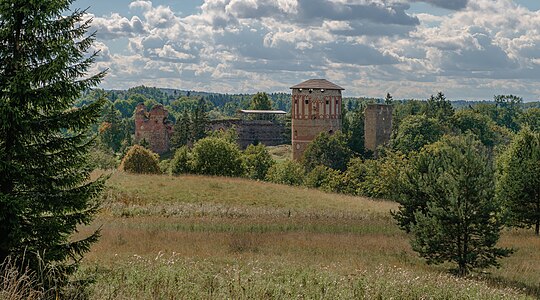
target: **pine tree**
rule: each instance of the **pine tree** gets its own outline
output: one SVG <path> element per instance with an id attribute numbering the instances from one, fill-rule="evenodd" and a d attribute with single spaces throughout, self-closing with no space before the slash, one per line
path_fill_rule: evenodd
<path id="1" fill-rule="evenodd" d="M 272 108 L 272 102 L 269 98 L 267 94 L 263 92 L 259 92 L 253 96 L 251 100 L 250 109 L 255 110 L 271 110 Z"/>
<path id="2" fill-rule="evenodd" d="M 0 216 L 0 263 L 10 256 L 36 271 L 48 272 L 54 267 L 56 275 L 53 282 L 44 282 L 45 288 L 64 285 L 82 256 L 99 237 L 98 231 L 83 239 L 74 241 L 71 236 L 80 224 L 89 224 L 98 209 L 97 197 L 104 186 L 104 177 L 94 181 L 88 181 L 90 169 L 86 163 L 86 157 L 91 139 L 87 127 L 98 120 L 104 102 L 101 100 L 74 110 L 73 105 L 81 92 L 97 85 L 104 76 L 104 72 L 88 77 L 87 72 L 98 53 L 86 54 L 94 39 L 93 35 L 86 35 L 91 20 L 84 20 L 84 11 L 75 11 L 64 17 L 72 1 L 66 0 L 33 1 L 13 0 L 0 1 Z"/>
<path id="3" fill-rule="evenodd" d="M 474 269 L 498 266 L 498 259 L 509 255 L 512 250 L 496 247 L 503 224 L 502 216 L 502 206 L 494 198 L 494 182 L 491 158 L 488 149 L 475 139 L 473 135 L 445 137 L 439 141 L 424 148 L 413 160 L 404 181 L 399 199 L 400 209 L 394 216 L 403 228 L 408 229 L 413 233 L 412 248 L 430 263 L 437 264 L 445 262 L 456 263 L 458 275 L 465 275 Z"/>
<path id="4" fill-rule="evenodd" d="M 536 236 L 540 235 L 540 133 L 531 131 L 528 127 L 524 127 L 516 136 L 506 151 L 499 159 L 499 170 L 500 176 L 497 182 L 497 196 L 500 200 L 505 202 L 509 209 L 513 225 L 524 227 L 534 227 Z"/>
<path id="5" fill-rule="evenodd" d="M 391 94 L 390 93 L 386 93 L 388 94 L 386 95 L 384 103 L 387 105 L 391 105 L 393 102 L 393 98 Z"/>

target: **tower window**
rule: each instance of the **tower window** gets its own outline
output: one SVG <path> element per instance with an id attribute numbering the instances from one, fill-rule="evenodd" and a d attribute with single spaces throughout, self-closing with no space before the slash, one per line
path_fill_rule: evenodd
<path id="1" fill-rule="evenodd" d="M 326 105 L 330 104 L 329 103 L 328 99 L 327 101 L 326 99 Z"/>
<path id="2" fill-rule="evenodd" d="M 309 104 L 309 100 L 305 100 L 305 104 Z"/>
<path id="3" fill-rule="evenodd" d="M 336 100 L 336 105 L 340 104 L 339 103 L 339 100 Z"/>

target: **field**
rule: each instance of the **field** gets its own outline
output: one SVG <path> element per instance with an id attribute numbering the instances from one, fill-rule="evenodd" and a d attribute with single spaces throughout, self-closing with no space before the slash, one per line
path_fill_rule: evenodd
<path id="1" fill-rule="evenodd" d="M 503 261 L 500 269 L 490 269 L 466 279 L 458 279 L 446 273 L 449 266 L 427 266 L 410 248 L 407 237 L 394 223 L 388 211 L 397 207 L 391 202 L 324 193 L 320 191 L 239 179 L 186 176 L 130 175 L 118 172 L 110 178 L 105 196 L 104 208 L 92 226 L 80 229 L 83 235 L 101 226 L 102 238 L 85 258 L 80 275 L 93 277 L 96 283 L 89 288 L 93 299 L 190 299 L 194 298 L 273 299 L 307 298 L 422 299 L 532 299 L 540 297 L 540 241 L 531 231 L 509 230 L 504 232 L 501 245 L 515 248 L 517 253 Z"/>

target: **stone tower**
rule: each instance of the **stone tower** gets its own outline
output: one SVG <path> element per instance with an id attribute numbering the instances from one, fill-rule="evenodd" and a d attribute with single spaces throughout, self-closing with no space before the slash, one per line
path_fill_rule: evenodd
<path id="1" fill-rule="evenodd" d="M 149 149 L 159 154 L 169 151 L 169 141 L 173 129 L 171 124 L 167 121 L 168 111 L 161 105 L 154 105 L 148 113 L 145 106 L 143 103 L 137 105 L 135 112 L 135 142 L 139 143 L 144 139 L 149 145 Z"/>
<path id="2" fill-rule="evenodd" d="M 342 97 L 341 92 L 343 88 L 324 79 L 311 79 L 292 87 L 292 106 L 291 110 L 292 128 L 292 140 L 293 160 L 300 160 L 307 146 L 316 136 L 322 132 L 333 133 L 342 129 L 342 117 L 341 113 L 342 101 Z"/>
<path id="3" fill-rule="evenodd" d="M 389 142 L 390 140 L 392 128 L 392 106 L 383 104 L 368 104 L 365 110 L 365 124 L 364 128 L 365 132 L 365 149 L 372 151 L 376 155 L 376 151 L 378 147 Z"/>

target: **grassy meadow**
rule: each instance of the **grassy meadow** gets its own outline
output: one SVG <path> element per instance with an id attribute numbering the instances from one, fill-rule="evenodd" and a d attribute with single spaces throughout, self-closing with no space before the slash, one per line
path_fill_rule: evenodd
<path id="1" fill-rule="evenodd" d="M 534 299 L 540 297 L 540 241 L 531 231 L 509 230 L 503 233 L 501 245 L 515 248 L 517 253 L 503 261 L 500 269 L 490 269 L 465 279 L 459 279 L 447 274 L 447 266 L 427 266 L 410 248 L 407 237 L 395 224 L 388 211 L 397 208 L 395 203 L 327 193 L 314 190 L 232 178 L 216 178 L 196 176 L 134 175 L 117 172 L 109 180 L 102 211 L 92 226 L 81 228 L 82 236 L 98 227 L 102 227 L 102 238 L 85 258 L 79 275 L 96 279 L 89 291 L 92 299 L 220 299 L 224 298 L 241 299 L 338 299 L 349 298 L 372 299 Z"/>

